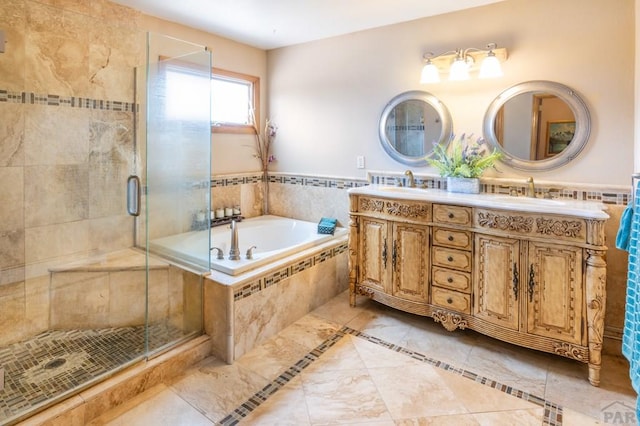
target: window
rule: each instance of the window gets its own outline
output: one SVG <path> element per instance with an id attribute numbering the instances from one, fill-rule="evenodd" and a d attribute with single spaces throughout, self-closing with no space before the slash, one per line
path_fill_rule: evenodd
<path id="1" fill-rule="evenodd" d="M 213 68 L 212 76 L 211 109 L 212 132 L 221 133 L 254 133 L 254 120 L 259 124 L 259 77 Z"/>

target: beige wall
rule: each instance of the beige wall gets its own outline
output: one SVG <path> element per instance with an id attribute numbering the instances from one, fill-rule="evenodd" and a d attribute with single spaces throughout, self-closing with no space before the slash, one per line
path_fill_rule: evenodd
<path id="1" fill-rule="evenodd" d="M 567 85 L 578 91 L 589 106 L 592 117 L 592 133 L 588 146 L 570 165 L 548 172 L 527 173 L 502 167 L 501 177 L 533 176 L 541 180 L 626 185 L 633 168 L 634 39 L 634 0 L 615 0 L 615 8 L 609 0 L 510 0 L 477 8 L 269 51 L 269 115 L 280 127 L 274 150 L 278 161 L 273 169 L 284 172 L 363 177 L 364 171 L 356 169 L 356 156 L 365 155 L 367 169 L 391 171 L 408 168 L 390 159 L 379 146 L 377 124 L 384 106 L 394 95 L 409 90 L 425 90 L 439 97 L 451 111 L 455 132 L 481 132 L 484 112 L 491 101 L 506 88 L 527 80 L 553 80 Z M 418 81 L 422 65 L 421 58 L 425 51 L 440 52 L 460 47 L 480 47 L 492 40 L 509 50 L 509 60 L 502 65 L 506 76 L 499 79 L 420 85 Z M 429 167 L 420 167 L 417 172 L 434 172 Z"/>

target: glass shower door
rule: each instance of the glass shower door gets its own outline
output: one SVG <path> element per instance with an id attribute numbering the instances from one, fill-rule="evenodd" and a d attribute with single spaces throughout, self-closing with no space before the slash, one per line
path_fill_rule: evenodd
<path id="1" fill-rule="evenodd" d="M 144 134 L 137 139 L 146 142 L 141 147 L 144 168 L 143 185 L 146 189 L 142 197 L 144 221 L 139 221 L 138 244 L 147 248 L 147 350 L 151 352 L 165 348 L 177 341 L 202 332 L 202 273 L 209 270 L 210 228 L 211 130 L 210 114 L 211 54 L 203 47 L 161 35 L 149 33 L 147 45 L 147 60 L 144 113 L 139 115 L 147 119 L 139 127 Z"/>

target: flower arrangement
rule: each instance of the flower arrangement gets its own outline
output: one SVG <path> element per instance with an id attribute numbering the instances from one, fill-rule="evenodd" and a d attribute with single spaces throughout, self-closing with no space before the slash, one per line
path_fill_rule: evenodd
<path id="1" fill-rule="evenodd" d="M 473 134 L 467 136 L 463 133 L 457 141 L 452 138 L 451 142 L 446 146 L 439 144 L 434 144 L 433 151 L 426 159 L 429 164 L 437 169 L 441 176 L 446 177 L 478 178 L 487 168 L 495 168 L 495 162 L 502 158 L 502 153 L 495 149 L 489 153 L 485 140 L 481 137 L 473 140 Z"/>
<path id="2" fill-rule="evenodd" d="M 275 156 L 271 154 L 272 145 L 275 139 L 277 132 L 277 126 L 268 119 L 267 118 L 264 130 L 264 134 L 261 134 L 256 124 L 254 122 L 254 126 L 256 137 L 255 150 L 254 157 L 260 161 L 263 173 L 267 172 L 270 163 L 276 161 Z"/>

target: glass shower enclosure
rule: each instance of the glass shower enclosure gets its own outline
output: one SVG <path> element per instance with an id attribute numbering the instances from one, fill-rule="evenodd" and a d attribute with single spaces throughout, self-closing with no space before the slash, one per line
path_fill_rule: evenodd
<path id="1" fill-rule="evenodd" d="M 12 207 L 3 210 L 0 241 L 0 424 L 14 424 L 112 375 L 122 369 L 156 355 L 202 332 L 202 273 L 209 270 L 208 222 L 210 201 L 210 88 L 211 54 L 204 47 L 156 34 L 148 34 L 141 52 L 140 68 L 126 70 L 132 77 L 130 102 L 77 98 L 64 102 L 30 103 L 26 101 L 0 104 L 1 112 L 17 118 L 11 126 L 24 126 L 25 164 L 0 165 L 0 194 Z M 150 252 L 148 247 L 155 239 L 187 237 L 200 235 L 190 243 L 199 260 Z"/>

